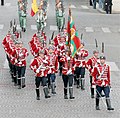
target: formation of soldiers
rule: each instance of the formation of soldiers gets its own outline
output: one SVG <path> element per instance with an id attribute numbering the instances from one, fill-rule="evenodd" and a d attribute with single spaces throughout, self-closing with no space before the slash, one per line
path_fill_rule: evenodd
<path id="1" fill-rule="evenodd" d="M 46 99 L 51 97 L 50 94 L 56 94 L 56 79 L 56 75 L 59 71 L 59 75 L 62 76 L 62 77 L 64 88 L 63 87 L 64 93 L 64 99 L 68 99 L 68 91 L 69 93 L 69 98 L 71 99 L 75 99 L 73 92 L 73 86 L 75 85 L 77 89 L 81 88 L 81 90 L 85 91 L 85 73 L 86 69 L 89 71 L 90 75 L 90 81 L 91 87 L 90 85 L 91 93 L 91 98 L 95 97 L 94 91 L 96 90 L 96 110 L 100 110 L 99 105 L 99 101 L 102 96 L 102 91 L 103 91 L 106 98 L 107 109 L 110 110 L 115 110 L 111 106 L 110 98 L 109 93 L 110 95 L 110 88 L 111 84 L 110 79 L 110 66 L 105 63 L 106 57 L 102 54 L 99 58 L 99 52 L 96 48 L 93 52 L 93 56 L 87 60 L 85 59 L 89 56 L 88 50 L 85 49 L 85 45 L 84 42 L 81 42 L 81 48 L 79 49 L 74 57 L 72 57 L 70 47 L 70 46 L 65 44 L 68 39 L 67 29 L 63 28 L 63 29 L 54 39 L 54 31 L 48 46 L 47 45 L 47 37 L 44 31 L 40 28 L 33 36 L 31 40 L 29 41 L 30 51 L 33 56 L 33 60 L 30 64 L 31 71 L 32 69 L 35 74 L 36 96 L 36 100 L 40 100 L 40 86 L 44 87 L 43 88 L 44 94 Z M 10 72 L 12 80 L 13 81 L 15 86 L 18 86 L 18 89 L 24 88 L 26 86 L 25 81 L 26 59 L 27 56 L 29 55 L 27 49 L 23 47 L 23 43 L 21 40 L 21 33 L 18 32 L 16 28 L 15 19 L 13 27 L 11 21 L 10 25 L 10 29 L 5 37 L 2 42 L 9 64 Z M 103 48 L 102 53 L 105 53 L 104 52 L 104 45 L 102 46 Z M 45 12 L 46 10 L 47 6 L 46 8 L 45 6 Z"/>
<path id="2" fill-rule="evenodd" d="M 18 32 L 16 28 L 15 26 L 14 28 L 14 24 L 12 27 L 12 21 L 10 22 L 11 26 L 8 32 L 8 33 L 5 37 L 2 42 L 2 44 L 6 53 L 6 55 L 8 62 L 10 70 L 11 77 L 12 79 L 12 83 L 13 81 L 15 86 L 18 86 L 19 89 L 24 88 L 26 86 L 25 83 L 25 78 L 26 62 L 26 57 L 28 56 L 28 52 L 26 48 L 23 47 L 23 43 L 21 39 L 22 37 L 21 32 Z"/>

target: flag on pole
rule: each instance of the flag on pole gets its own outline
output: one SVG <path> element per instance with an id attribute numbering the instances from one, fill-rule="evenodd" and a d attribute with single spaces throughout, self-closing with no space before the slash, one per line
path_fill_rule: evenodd
<path id="1" fill-rule="evenodd" d="M 38 8 L 36 0 L 33 0 L 32 3 L 31 14 L 32 18 L 38 11 Z"/>
<path id="2" fill-rule="evenodd" d="M 75 24 L 72 17 L 71 13 L 71 9 L 69 8 L 68 24 L 67 25 L 68 39 L 66 42 L 66 45 L 70 46 L 72 57 L 74 57 L 77 52 L 81 47 L 81 42 L 78 36 L 78 33 L 76 29 Z"/>

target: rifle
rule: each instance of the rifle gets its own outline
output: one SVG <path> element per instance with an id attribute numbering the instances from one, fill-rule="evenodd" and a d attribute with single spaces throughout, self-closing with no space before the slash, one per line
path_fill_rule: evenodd
<path id="1" fill-rule="evenodd" d="M 96 38 L 95 40 L 96 50 L 98 48 L 98 44 Z"/>
<path id="2" fill-rule="evenodd" d="M 10 30 L 12 27 L 12 19 L 10 22 Z"/>
<path id="3" fill-rule="evenodd" d="M 14 34 L 16 31 L 16 20 L 14 19 L 13 31 Z"/>
<path id="4" fill-rule="evenodd" d="M 104 42 L 102 42 L 102 52 L 104 55 L 104 49 L 105 45 L 104 47 Z"/>

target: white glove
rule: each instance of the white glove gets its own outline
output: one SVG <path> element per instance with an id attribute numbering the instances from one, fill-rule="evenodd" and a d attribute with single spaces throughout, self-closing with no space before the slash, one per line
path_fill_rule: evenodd
<path id="1" fill-rule="evenodd" d="M 67 75 L 72 74 L 72 70 L 70 70 L 72 69 L 68 70 Z"/>
<path id="2" fill-rule="evenodd" d="M 42 60 L 44 61 L 42 62 L 47 64 L 48 62 L 46 60 Z"/>
<path id="3" fill-rule="evenodd" d="M 92 85 L 92 89 L 93 87 L 95 90 L 96 86 L 97 85 Z"/>
<path id="4" fill-rule="evenodd" d="M 15 59 L 15 63 L 19 62 L 17 61 L 19 60 Z"/>
<path id="5" fill-rule="evenodd" d="M 70 59 L 70 57 L 67 57 L 68 62 Z"/>
<path id="6" fill-rule="evenodd" d="M 36 73 L 39 73 L 39 69 L 38 70 L 37 68 Z"/>

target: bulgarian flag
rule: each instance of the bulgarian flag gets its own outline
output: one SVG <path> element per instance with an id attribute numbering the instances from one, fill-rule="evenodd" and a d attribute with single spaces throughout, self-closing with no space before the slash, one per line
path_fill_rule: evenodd
<path id="1" fill-rule="evenodd" d="M 72 57 L 74 57 L 77 52 L 81 47 L 81 42 L 78 36 L 78 33 L 76 29 L 75 24 L 72 17 L 71 13 L 71 9 L 69 8 L 68 24 L 67 25 L 68 39 L 66 42 L 66 45 L 70 46 L 71 52 Z"/>
<path id="2" fill-rule="evenodd" d="M 32 3 L 31 14 L 32 18 L 38 11 L 38 8 L 36 0 L 33 0 Z"/>

